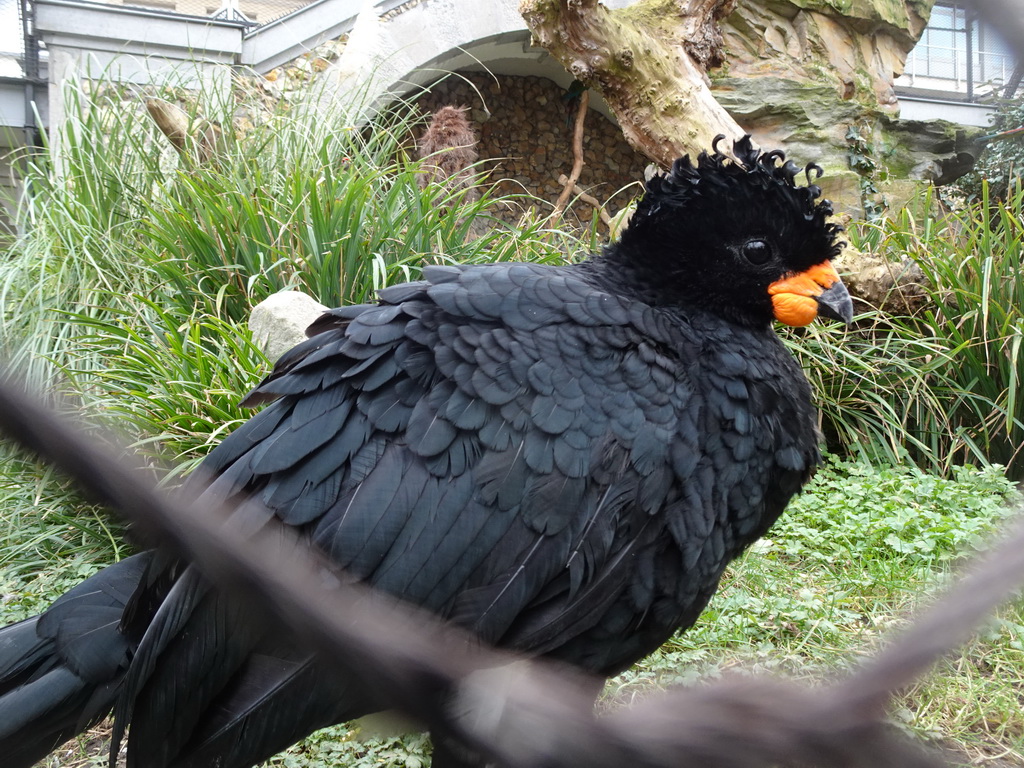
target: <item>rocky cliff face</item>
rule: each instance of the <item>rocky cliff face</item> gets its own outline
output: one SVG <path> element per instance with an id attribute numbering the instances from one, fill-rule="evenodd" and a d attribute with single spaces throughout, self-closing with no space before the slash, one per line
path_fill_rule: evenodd
<path id="1" fill-rule="evenodd" d="M 798 81 L 812 81 L 833 88 L 839 100 L 857 102 L 867 107 L 895 112 L 898 108 L 892 81 L 902 70 L 905 59 L 924 29 L 934 0 L 778 0 L 740 0 L 735 9 L 723 22 L 723 34 L 728 54 L 728 70 L 733 77 L 771 76 Z"/>
<path id="2" fill-rule="evenodd" d="M 764 146 L 783 146 L 799 157 L 815 157 L 828 172 L 822 184 L 841 209 L 856 215 L 869 214 L 881 206 L 900 207 L 922 181 L 946 181 L 969 159 L 963 156 L 970 138 L 958 125 L 900 121 L 893 83 L 926 25 L 934 0 L 738 0 L 733 11 L 721 22 L 727 62 L 710 72 L 715 98 Z"/>

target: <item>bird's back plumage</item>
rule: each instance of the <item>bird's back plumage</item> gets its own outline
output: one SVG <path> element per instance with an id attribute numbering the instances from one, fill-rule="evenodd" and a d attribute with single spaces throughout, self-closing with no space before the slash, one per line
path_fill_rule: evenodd
<path id="1" fill-rule="evenodd" d="M 333 309 L 312 326 L 310 339 L 286 354 L 246 402 L 269 405 L 220 444 L 204 464 L 207 496 L 234 508 L 230 523 L 252 531 L 274 519 L 297 530 L 350 576 L 434 612 L 497 645 L 532 655 L 544 654 L 603 676 L 619 671 L 695 620 L 713 593 L 725 566 L 776 519 L 819 460 L 809 386 L 771 328 L 767 281 L 824 262 L 834 253 L 834 232 L 813 189 L 794 187 L 794 170 L 758 153 L 738 143 L 739 164 L 714 155 L 679 164 L 667 178 L 653 180 L 624 241 L 582 264 L 557 267 L 519 263 L 425 268 L 422 281 L 383 289 L 378 304 Z M 102 631 L 113 656 L 99 684 L 115 691 L 118 729 L 130 721 L 129 766 L 248 766 L 318 727 L 373 711 L 373 695 L 326 673 L 299 643 L 274 635 L 185 564 L 149 555 L 131 569 L 132 595 L 90 613 L 117 612 Z M 0 632 L 0 705 L 25 689 L 26 670 L 40 655 L 73 667 L 73 640 L 52 641 L 42 629 L 16 625 Z M 744 265 L 744 257 L 760 261 L 767 247 L 778 253 L 776 266 Z M 761 212 L 722 208 L 729 203 L 770 202 Z M 69 726 L 36 739 L 46 750 Z M 20 651 L 4 656 L 4 632 Z M 703 219 L 687 219 L 688 206 L 707 212 Z M 59 604 L 37 621 L 53 625 Z"/>

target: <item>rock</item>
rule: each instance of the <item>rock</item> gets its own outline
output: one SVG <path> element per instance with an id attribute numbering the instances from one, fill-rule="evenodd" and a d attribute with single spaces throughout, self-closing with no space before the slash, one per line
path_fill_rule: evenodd
<path id="1" fill-rule="evenodd" d="M 925 193 L 927 186 L 925 182 L 913 179 L 901 179 L 897 178 L 879 182 L 877 186 L 884 199 L 887 209 L 892 212 L 908 210 L 918 222 L 930 215 L 937 213 L 937 209 L 929 210 L 928 206 L 929 198 Z"/>
<path id="2" fill-rule="evenodd" d="M 863 209 L 861 197 L 861 177 L 853 171 L 847 170 L 831 170 L 825 175 L 813 181 L 822 189 L 822 197 L 831 201 L 836 214 L 860 217 Z"/>
<path id="3" fill-rule="evenodd" d="M 305 293 L 294 290 L 285 290 L 274 294 L 253 308 L 248 324 L 255 340 L 270 360 L 274 361 L 293 346 L 306 339 L 305 329 L 328 308 L 317 302 Z"/>
<path id="4" fill-rule="evenodd" d="M 928 300 L 924 274 L 919 265 L 910 258 L 899 262 L 891 262 L 874 254 L 857 251 L 848 245 L 834 264 L 841 274 L 858 311 L 868 308 L 880 309 L 888 313 L 900 315 L 913 314 L 926 305 Z"/>

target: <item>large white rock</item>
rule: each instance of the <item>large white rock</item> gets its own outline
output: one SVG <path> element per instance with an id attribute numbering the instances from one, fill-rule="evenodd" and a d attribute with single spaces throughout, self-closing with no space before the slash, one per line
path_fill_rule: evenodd
<path id="1" fill-rule="evenodd" d="M 285 290 L 274 294 L 253 308 L 248 324 L 255 340 L 270 360 L 275 361 L 287 350 L 306 339 L 305 329 L 328 308 L 301 291 L 293 290 Z"/>

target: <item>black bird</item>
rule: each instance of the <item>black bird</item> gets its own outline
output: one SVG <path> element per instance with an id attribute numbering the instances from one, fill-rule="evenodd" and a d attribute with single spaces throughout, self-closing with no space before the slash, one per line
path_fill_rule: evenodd
<path id="1" fill-rule="evenodd" d="M 773 320 L 805 325 L 818 314 L 850 321 L 851 301 L 829 261 L 840 250 L 829 204 L 814 184 L 795 185 L 798 168 L 778 151 L 761 154 L 746 137 L 735 143 L 730 160 L 717 148 L 652 179 L 622 239 L 582 263 L 556 267 L 522 263 L 425 267 L 421 281 L 384 288 L 377 303 L 328 311 L 246 399 L 248 405 L 272 403 L 225 440 L 205 461 L 209 497 L 233 506 L 236 524 L 259 527 L 272 513 L 361 581 L 421 606 L 501 647 L 560 660 L 602 677 L 622 670 L 695 621 L 715 590 L 726 565 L 767 530 L 820 461 L 810 386 L 772 329 Z M 0 630 L 0 752 L 5 766 L 28 766 L 77 732 L 114 710 L 116 745 L 129 721 L 129 768 L 246 768 L 319 728 L 365 714 L 374 705 L 322 669 L 301 644 L 266 631 L 239 603 L 213 589 L 187 564 L 150 551 L 110 566 L 62 597 L 45 614 Z M 465 760 L 444 749 L 435 762 L 457 764 Z"/>

